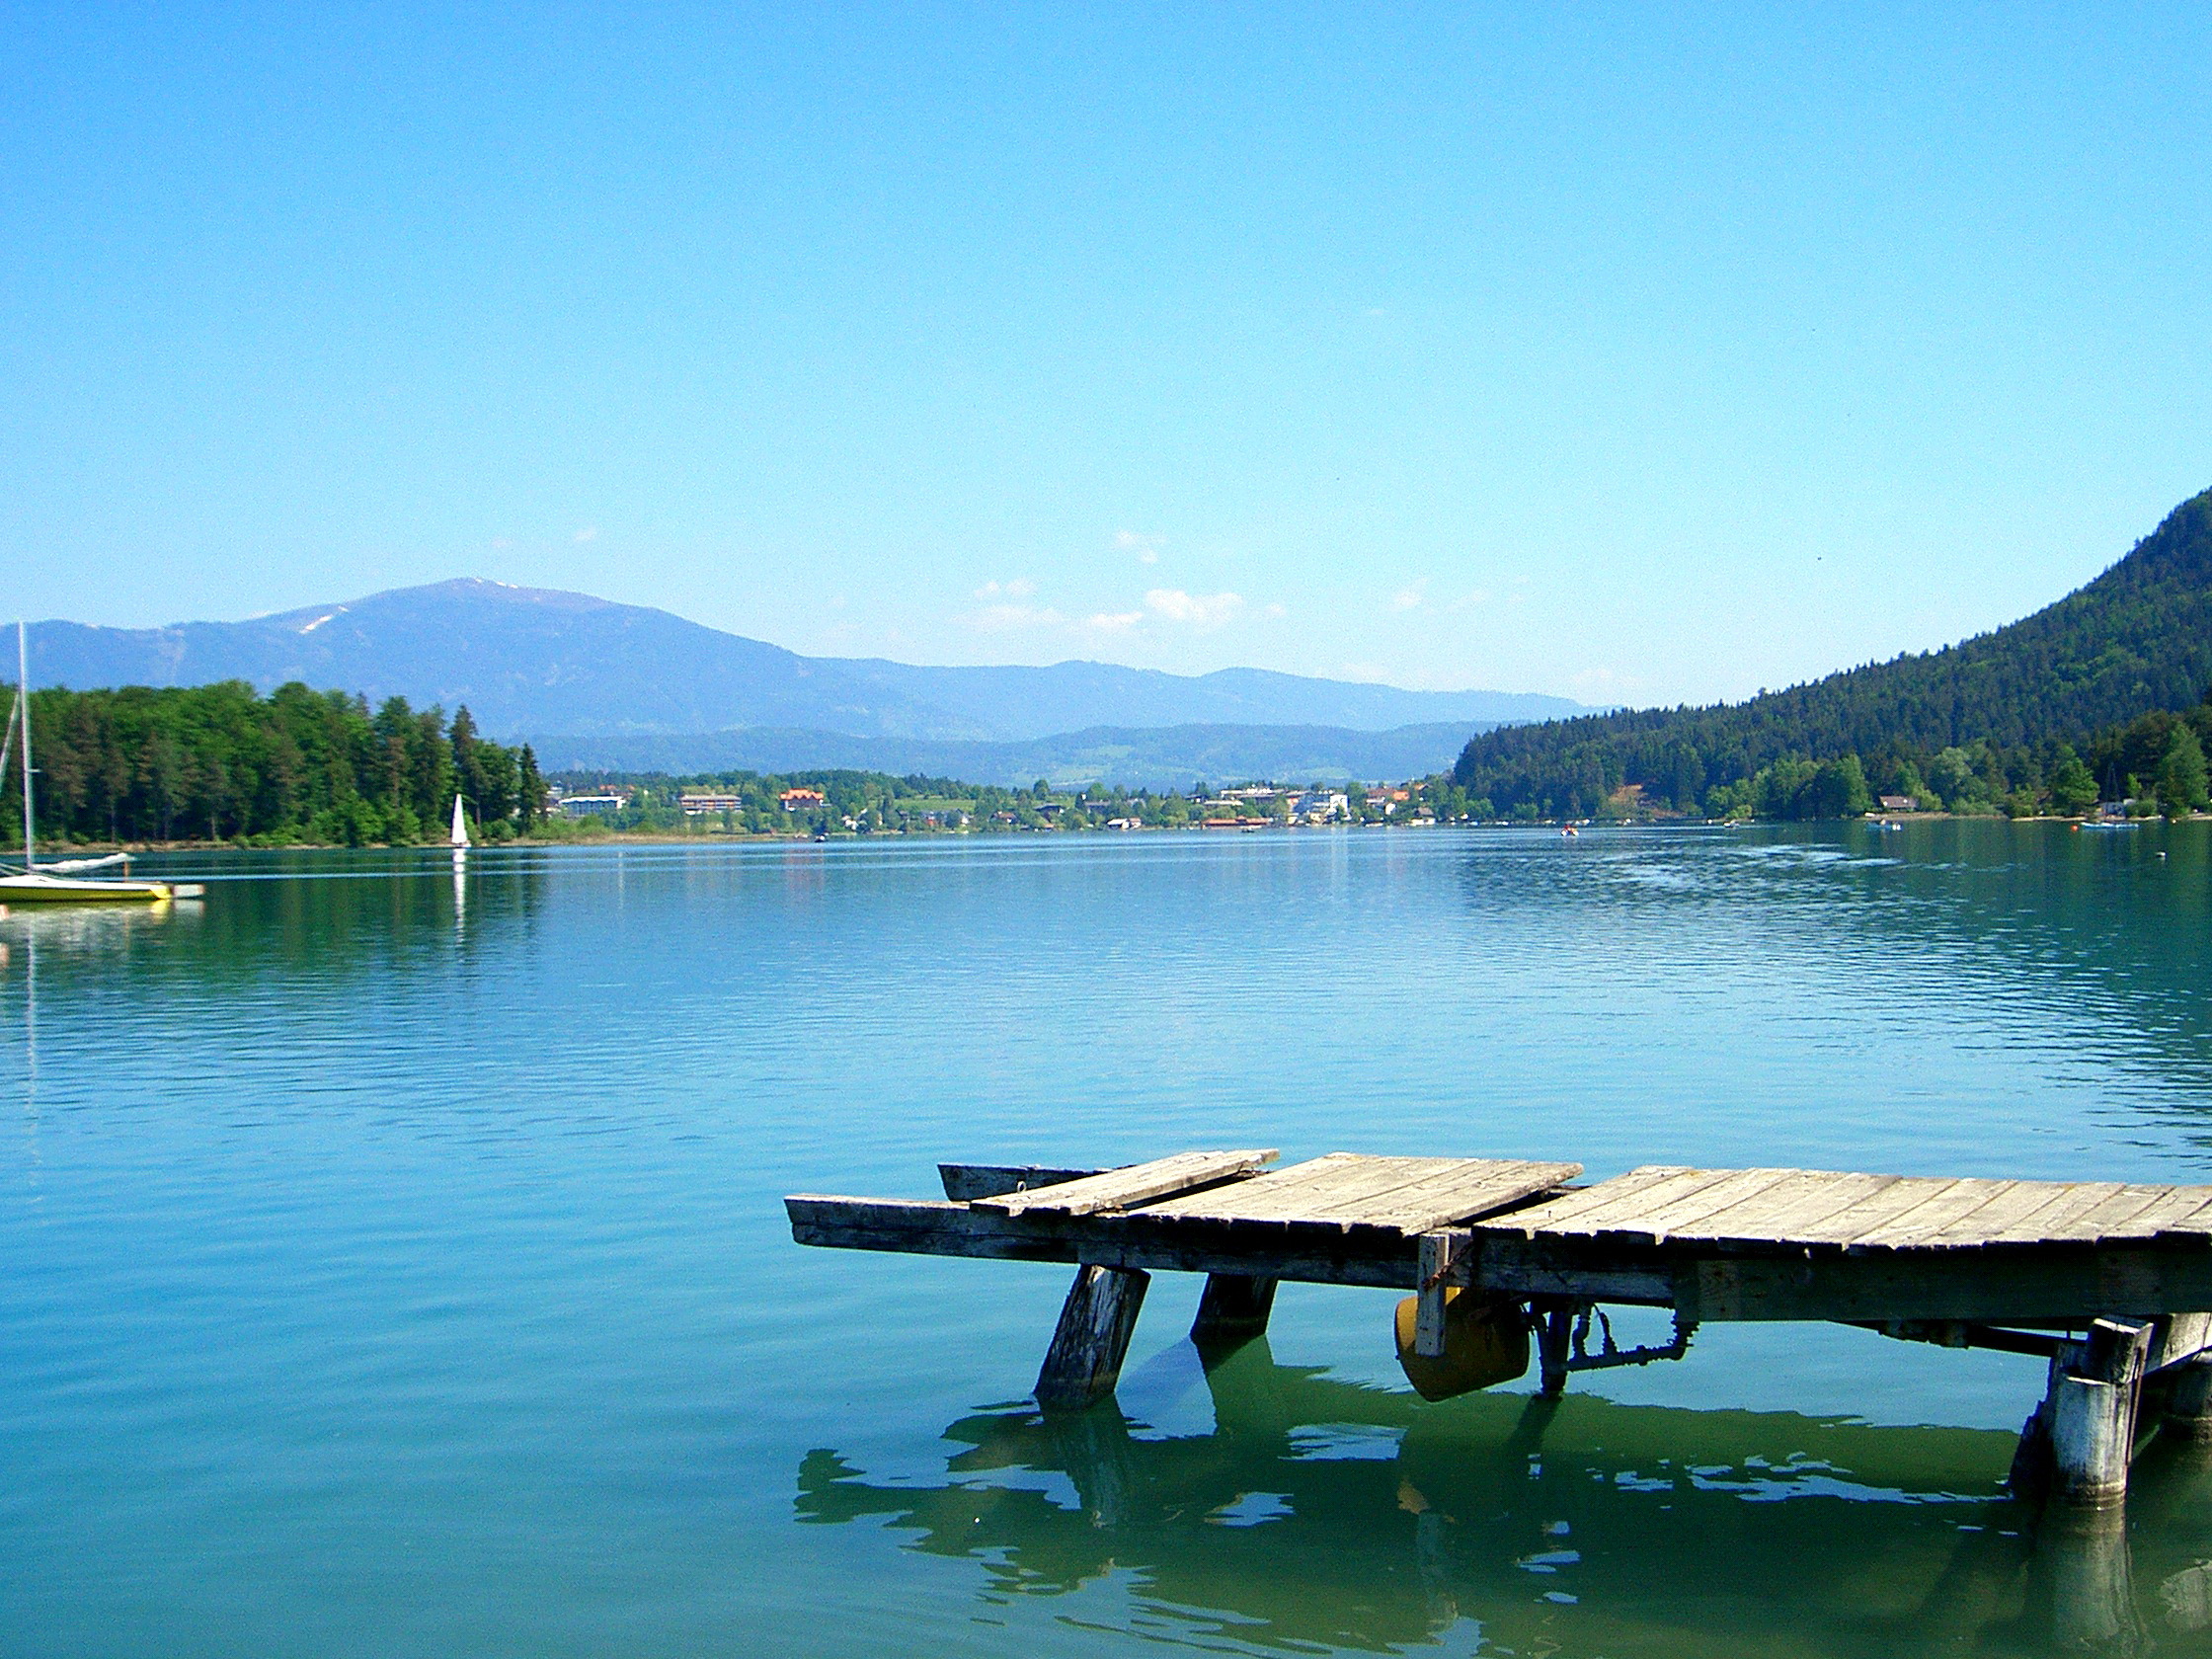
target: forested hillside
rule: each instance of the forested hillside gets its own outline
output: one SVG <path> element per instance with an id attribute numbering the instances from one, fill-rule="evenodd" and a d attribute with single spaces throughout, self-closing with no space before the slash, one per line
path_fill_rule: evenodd
<path id="1" fill-rule="evenodd" d="M 2094 782 L 2111 799 L 2128 787 L 2116 764 L 2130 723 L 2151 712 L 2189 710 L 2212 685 L 2212 491 L 2183 503 L 2128 555 L 2084 588 L 2019 622 L 1939 651 L 1863 667 L 1734 705 L 1633 711 L 1495 730 L 1470 740 L 1454 769 L 1455 784 L 1501 815 L 1562 817 L 1654 807 L 1690 812 L 1747 805 L 1762 773 L 1797 767 L 1789 799 L 1810 816 L 1842 805 L 1843 761 L 1856 756 L 1861 788 L 1950 801 L 1955 793 L 2000 805 L 2022 792 L 2046 800 L 2063 745 L 2103 746 L 2108 763 Z M 1823 761 L 1830 765 L 1825 786 L 1807 782 Z"/>
<path id="2" fill-rule="evenodd" d="M 34 691 L 32 731 L 38 771 L 34 797 L 41 845 L 60 840 L 256 839 L 267 843 L 400 843 L 444 836 L 454 796 L 461 795 L 482 838 L 499 839 L 527 825 L 541 810 L 546 793 L 529 748 L 512 749 L 479 739 L 467 708 L 457 709 L 449 725 L 439 709 L 415 710 L 402 698 L 389 698 L 374 711 L 359 697 L 287 683 L 261 699 L 247 683 L 232 681 L 198 687 Z M 0 788 L 0 837 L 21 846 L 20 792 Z"/>

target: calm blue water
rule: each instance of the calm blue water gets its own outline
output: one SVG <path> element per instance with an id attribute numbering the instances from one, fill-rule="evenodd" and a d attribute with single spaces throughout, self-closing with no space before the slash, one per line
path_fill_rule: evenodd
<path id="1" fill-rule="evenodd" d="M 1930 824 L 1906 831 L 1192 834 L 821 845 L 478 851 L 459 886 L 444 853 L 264 855 L 175 863 L 212 879 L 206 902 L 166 916 L 17 912 L 0 925 L 0 1652 L 32 1654 L 1082 1654 L 1147 1651 L 1622 1653 L 2045 1651 L 2068 1640 L 2069 1558 L 1997 1492 L 2040 1366 L 1818 1328 L 1706 1327 L 1686 1363 L 1584 1379 L 1548 1419 L 1516 1392 L 1420 1405 L 1390 1359 L 1388 1294 L 1286 1287 L 1270 1335 L 1209 1378 L 1185 1339 L 1197 1283 L 1155 1281 L 1119 1401 L 1070 1428 L 1024 1406 L 1066 1271 L 800 1250 L 778 1201 L 794 1189 L 931 1195 L 937 1158 L 1096 1163 L 1208 1145 L 1576 1158 L 1601 1177 L 1643 1162 L 1786 1163 L 1920 1172 L 2212 1180 L 2212 842 L 2201 826 L 2102 836 L 1998 824 Z M 2130 1510 L 2131 1616 L 2169 1651 L 2202 1644 L 2212 1477 L 2161 1448 Z"/>

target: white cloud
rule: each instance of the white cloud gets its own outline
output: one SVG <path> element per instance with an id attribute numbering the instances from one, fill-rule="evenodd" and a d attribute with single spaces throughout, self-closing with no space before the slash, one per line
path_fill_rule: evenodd
<path id="1" fill-rule="evenodd" d="M 573 538 L 575 542 L 581 544 L 595 540 L 599 533 L 598 527 L 594 525 L 588 525 L 578 529 Z"/>
<path id="2" fill-rule="evenodd" d="M 1486 602 L 1493 596 L 1488 590 L 1477 588 L 1469 591 L 1462 595 L 1450 601 L 1448 608 L 1453 611 L 1462 611 Z"/>
<path id="3" fill-rule="evenodd" d="M 1264 609 L 1263 614 L 1270 618 L 1281 618 L 1287 616 L 1288 612 L 1287 606 L 1280 602 L 1270 602 Z"/>
<path id="4" fill-rule="evenodd" d="M 989 581 L 974 591 L 974 597 L 981 599 L 989 599 L 1001 596 L 1017 599 L 1029 597 L 1037 592 L 1036 584 L 1028 579 L 1016 578 L 1004 583 Z"/>
<path id="5" fill-rule="evenodd" d="M 1108 632 L 1125 632 L 1135 627 L 1145 619 L 1145 612 L 1140 609 L 1124 612 L 1106 612 L 1096 613 L 1085 619 L 1085 627 Z"/>
<path id="6" fill-rule="evenodd" d="M 1227 592 L 1210 595 L 1195 595 L 1181 590 L 1153 589 L 1145 593 L 1146 606 L 1154 614 L 1168 621 L 1187 624 L 1204 629 L 1218 627 L 1234 618 L 1244 607 L 1245 601 L 1241 595 Z"/>
<path id="7" fill-rule="evenodd" d="M 1399 612 L 1421 608 L 1426 602 L 1428 580 L 1423 578 L 1399 590 L 1391 596 L 1391 607 Z"/>
<path id="8" fill-rule="evenodd" d="M 1115 546 L 1122 551 L 1134 553 L 1140 562 L 1148 565 L 1155 564 L 1159 556 L 1151 538 L 1126 529 L 1116 531 L 1114 539 Z"/>

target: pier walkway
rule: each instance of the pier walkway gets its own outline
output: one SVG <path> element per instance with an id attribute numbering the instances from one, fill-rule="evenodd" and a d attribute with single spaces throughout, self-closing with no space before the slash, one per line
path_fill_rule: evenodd
<path id="1" fill-rule="evenodd" d="M 1451 1310 L 1462 1296 L 1491 1323 L 1493 1369 L 1499 1329 L 1535 1335 L 1543 1393 L 1556 1394 L 1574 1371 L 1681 1358 L 1700 1321 L 1839 1321 L 1908 1340 L 2035 1354 L 2049 1360 L 2049 1389 L 2024 1430 L 2014 1482 L 2023 1493 L 2097 1507 L 2118 1503 L 2144 1426 L 2212 1438 L 2212 1187 L 1888 1176 L 1771 1168 L 1727 1170 L 1651 1166 L 1581 1188 L 1579 1163 L 1338 1153 L 1276 1169 L 1274 1150 L 1192 1151 L 1112 1170 L 942 1164 L 943 1202 L 796 1195 L 785 1201 L 797 1242 L 830 1247 L 1067 1263 L 1079 1268 L 1037 1382 L 1045 1410 L 1079 1410 L 1113 1390 L 1151 1271 L 1208 1274 L 1193 1336 L 1203 1349 L 1227 1347 L 1261 1332 L 1282 1280 L 1402 1289 L 1414 1294 L 1400 1350 L 1408 1370 L 1449 1361 L 1465 1321 Z M 1664 1346 L 1620 1350 L 1600 1312 L 1606 1304 L 1671 1308 L 1675 1339 Z"/>

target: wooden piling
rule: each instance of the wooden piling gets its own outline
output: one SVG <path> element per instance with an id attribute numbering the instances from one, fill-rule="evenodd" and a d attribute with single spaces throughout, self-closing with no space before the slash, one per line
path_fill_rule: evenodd
<path id="1" fill-rule="evenodd" d="M 2132 1435 L 2132 1389 L 2124 1385 L 2064 1374 L 2053 1384 L 2049 1429 L 2053 1462 L 2051 1495 L 2055 1501 L 2087 1507 L 2108 1507 L 2124 1500 Z"/>
<path id="2" fill-rule="evenodd" d="M 1574 1315 L 1570 1308 L 1556 1307 L 1542 1313 L 1537 1330 L 1540 1364 L 1540 1394 L 1546 1399 L 1557 1399 L 1564 1393 Z"/>
<path id="3" fill-rule="evenodd" d="M 2054 1362 L 2049 1394 L 2038 1414 L 2050 1444 L 2049 1496 L 2054 1503 L 2086 1508 L 2110 1508 L 2124 1501 L 2134 1443 L 2138 1392 L 2155 1327 L 2100 1319 L 2092 1324 L 2089 1339 Z"/>
<path id="4" fill-rule="evenodd" d="M 2174 1368 L 2170 1392 L 2162 1419 L 2162 1431 L 2198 1443 L 2212 1442 L 2212 1360 L 2197 1360 Z"/>
<path id="5" fill-rule="evenodd" d="M 1190 1336 L 1203 1354 L 1224 1354 L 1266 1332 L 1279 1281 L 1272 1278 L 1238 1274 L 1216 1273 L 1208 1275 Z"/>
<path id="6" fill-rule="evenodd" d="M 1466 1229 L 1449 1228 L 1425 1233 L 1419 1241 L 1415 1353 L 1426 1358 L 1441 1358 L 1446 1350 L 1447 1294 L 1456 1278 L 1463 1282 L 1472 1252 L 1472 1233 Z"/>
<path id="7" fill-rule="evenodd" d="M 1035 1386 L 1038 1403 L 1046 1412 L 1082 1411 L 1114 1391 L 1148 1283 L 1148 1273 L 1086 1264 L 1078 1268 Z"/>

